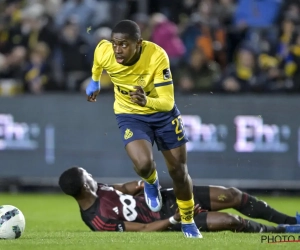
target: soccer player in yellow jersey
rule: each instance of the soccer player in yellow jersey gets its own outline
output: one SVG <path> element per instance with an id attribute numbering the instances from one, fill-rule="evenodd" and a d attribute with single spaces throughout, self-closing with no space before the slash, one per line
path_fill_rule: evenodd
<path id="1" fill-rule="evenodd" d="M 135 22 L 128 20 L 123 20 L 112 29 L 111 41 L 103 40 L 98 44 L 95 50 L 91 81 L 86 90 L 88 101 L 95 102 L 100 90 L 100 79 L 103 68 L 109 74 L 114 85 L 115 100 L 114 105 L 114 110 L 125 148 L 135 167 L 135 171 L 144 181 L 144 188 L 146 203 L 152 211 L 159 212 L 162 206 L 162 198 L 160 193 L 158 176 L 153 158 L 152 146 L 155 141 L 158 148 L 162 153 L 165 159 L 169 173 L 173 181 L 174 190 L 181 217 L 181 227 L 185 236 L 191 238 L 203 238 L 193 220 L 194 206 L 194 200 L 192 192 L 192 181 L 188 173 L 186 144 L 187 140 L 179 111 L 175 105 L 174 96 L 174 91 L 168 56 L 164 50 L 154 43 L 142 40 L 140 29 Z"/>

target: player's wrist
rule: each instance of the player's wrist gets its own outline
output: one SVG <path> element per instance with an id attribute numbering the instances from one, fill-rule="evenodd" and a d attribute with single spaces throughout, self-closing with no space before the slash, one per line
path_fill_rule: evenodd
<path id="1" fill-rule="evenodd" d="M 175 220 L 174 216 L 173 216 L 169 218 L 169 222 L 174 225 L 178 224 L 181 222 L 176 220 Z"/>
<path id="2" fill-rule="evenodd" d="M 151 97 L 150 99 L 147 95 L 145 98 L 145 107 L 151 108 Z"/>
<path id="3" fill-rule="evenodd" d="M 87 87 L 86 88 L 86 93 L 89 97 L 90 96 L 96 91 L 100 91 L 101 86 L 100 85 L 100 81 L 97 81 L 93 80 L 93 79 L 92 77 Z"/>
<path id="4" fill-rule="evenodd" d="M 101 87 L 100 80 L 96 81 L 92 79 L 94 78 L 91 78 L 90 85 L 92 85 L 93 88 L 100 90 Z"/>

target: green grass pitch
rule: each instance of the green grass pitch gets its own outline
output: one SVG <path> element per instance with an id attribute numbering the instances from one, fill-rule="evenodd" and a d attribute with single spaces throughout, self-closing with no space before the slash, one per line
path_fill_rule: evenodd
<path id="1" fill-rule="evenodd" d="M 212 250 L 225 250 L 272 249 L 300 249 L 300 243 L 281 243 L 275 244 L 261 243 L 261 234 L 252 234 L 225 232 L 215 233 L 203 233 L 204 239 L 185 239 L 181 232 L 172 233 L 168 232 L 142 233 L 110 233 L 106 232 L 100 233 L 92 232 L 85 226 L 81 220 L 77 204 L 69 197 L 62 195 L 51 195 L 21 194 L 11 195 L 0 193 L 0 204 L 7 204 L 16 206 L 24 213 L 26 220 L 26 227 L 25 232 L 22 237 L 16 240 L 0 240 L 0 250 L 42 250 L 46 249 L 61 250 L 91 250 L 95 249 L 112 250 L 154 250 L 158 249 L 171 250 L 207 249 Z M 300 199 L 296 198 L 282 197 L 261 197 L 267 202 L 275 208 L 290 215 L 295 215 L 295 213 L 300 207 Z M 294 235 L 297 240 L 299 235 Z"/>

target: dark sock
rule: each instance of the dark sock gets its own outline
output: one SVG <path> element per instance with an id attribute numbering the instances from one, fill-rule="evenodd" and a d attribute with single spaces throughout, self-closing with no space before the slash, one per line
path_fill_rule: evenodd
<path id="1" fill-rule="evenodd" d="M 240 217 L 239 216 L 239 220 L 242 222 L 242 226 L 235 231 L 239 232 L 256 233 L 261 233 L 265 232 L 272 233 L 281 233 L 285 232 L 285 228 L 283 227 L 279 227 L 269 226 L 258 223 L 254 221 L 244 219 Z"/>
<path id="2" fill-rule="evenodd" d="M 296 217 L 289 216 L 285 214 L 279 212 L 272 208 L 267 204 L 264 202 L 260 200 L 258 200 L 254 197 L 243 192 L 241 205 L 236 210 L 245 215 L 252 218 L 257 218 L 262 219 L 278 224 L 288 224 L 292 225 L 297 223 Z"/>

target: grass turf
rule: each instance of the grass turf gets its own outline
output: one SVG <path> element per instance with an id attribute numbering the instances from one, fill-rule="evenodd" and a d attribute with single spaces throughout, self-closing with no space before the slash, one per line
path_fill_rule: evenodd
<path id="1" fill-rule="evenodd" d="M 115 250 L 152 250 L 156 249 L 173 250 L 182 249 L 186 250 L 191 249 L 233 250 L 238 249 L 246 250 L 251 249 L 300 249 L 300 242 L 272 244 L 261 243 L 261 234 L 252 234 L 225 232 L 213 233 L 203 233 L 204 239 L 185 239 L 180 231 L 175 233 L 167 232 L 161 233 L 157 232 L 149 233 L 114 233 L 106 232 L 100 233 L 90 232 L 89 230 L 81 220 L 77 204 L 69 197 L 62 195 L 54 195 L 50 194 L 46 195 L 27 194 L 9 195 L 0 193 L 0 205 L 7 204 L 13 205 L 17 207 L 24 213 L 26 220 L 26 227 L 25 232 L 22 237 L 16 240 L 0 240 L 0 250 L 34 250 L 53 249 L 66 250 L 87 249 L 91 250 L 96 249 Z M 272 206 L 278 210 L 288 214 L 294 216 L 297 209 L 300 208 L 300 200 L 296 198 L 282 197 L 261 197 Z M 297 240 L 299 235 L 294 235 Z M 226 210 L 230 213 L 234 210 Z"/>

